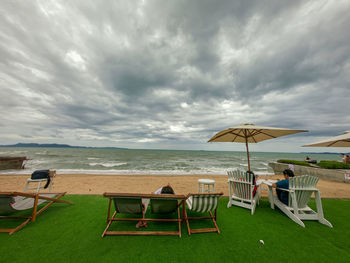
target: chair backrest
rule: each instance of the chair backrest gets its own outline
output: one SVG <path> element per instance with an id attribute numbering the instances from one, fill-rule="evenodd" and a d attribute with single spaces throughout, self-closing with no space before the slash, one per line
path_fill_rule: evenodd
<path id="1" fill-rule="evenodd" d="M 9 212 L 14 210 L 11 205 L 14 201 L 14 200 L 13 196 L 5 195 L 0 195 L 0 212 L 3 213 Z"/>
<path id="2" fill-rule="evenodd" d="M 231 186 L 233 190 L 235 195 L 240 198 L 249 200 L 251 199 L 254 187 L 253 188 L 254 180 L 254 175 L 251 173 L 247 173 L 244 171 L 238 170 L 229 171 L 227 172 L 229 177 L 229 180 L 234 183 Z"/>
<path id="3" fill-rule="evenodd" d="M 218 204 L 218 199 L 224 194 L 220 193 L 209 193 L 211 194 L 205 193 L 199 193 L 197 194 L 190 194 L 190 198 L 192 198 L 192 201 L 191 210 L 197 212 L 203 213 L 215 210 L 217 208 Z"/>
<path id="4" fill-rule="evenodd" d="M 150 199 L 151 213 L 160 214 L 166 214 L 176 212 L 178 205 L 178 200 L 174 199 L 160 198 L 152 198 Z"/>
<path id="5" fill-rule="evenodd" d="M 319 180 L 319 178 L 314 176 L 306 175 L 302 175 L 304 176 L 299 176 L 293 177 L 289 179 L 289 189 L 294 191 L 295 193 L 298 208 L 302 208 L 306 207 L 310 199 L 313 192 L 309 190 L 317 190 L 316 186 Z M 292 201 L 289 194 L 289 206 L 292 206 Z"/>
<path id="6" fill-rule="evenodd" d="M 115 208 L 118 213 L 135 214 L 142 214 L 143 210 L 142 205 L 142 198 L 140 197 L 112 197 L 113 200 Z"/>

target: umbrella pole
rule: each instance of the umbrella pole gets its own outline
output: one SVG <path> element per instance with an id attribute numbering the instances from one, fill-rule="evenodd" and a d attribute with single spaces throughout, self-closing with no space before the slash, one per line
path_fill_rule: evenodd
<path id="1" fill-rule="evenodd" d="M 248 145 L 247 138 L 245 139 L 246 145 L 247 158 L 248 162 L 248 171 L 252 171 L 250 169 L 250 163 L 249 150 Z"/>

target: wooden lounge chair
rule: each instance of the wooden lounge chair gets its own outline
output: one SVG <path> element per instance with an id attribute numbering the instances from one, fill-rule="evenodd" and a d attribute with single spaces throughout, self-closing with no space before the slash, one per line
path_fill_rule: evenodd
<path id="1" fill-rule="evenodd" d="M 39 215 L 55 202 L 73 204 L 70 201 L 60 200 L 61 197 L 65 195 L 65 193 L 59 193 L 41 194 L 33 193 L 11 192 L 0 192 L 0 219 L 21 219 L 25 221 L 16 227 L 11 229 L 0 229 L 0 232 L 8 232 L 10 235 L 16 232 L 22 228 L 31 221 L 34 222 L 37 216 Z M 8 216 L 14 213 L 22 210 L 32 210 L 31 215 L 25 216 Z M 48 201 L 48 204 L 47 204 L 39 210 L 37 210 L 39 205 Z"/>
<path id="2" fill-rule="evenodd" d="M 289 193 L 288 204 L 287 206 L 279 200 L 277 196 L 273 194 L 272 184 L 268 184 L 269 188 L 269 201 L 273 210 L 275 205 L 284 213 L 295 222 L 304 228 L 305 226 L 302 220 L 317 220 L 321 223 L 326 225 L 330 227 L 333 227 L 331 223 L 324 218 L 323 210 L 320 195 L 320 191 L 316 187 L 319 178 L 313 176 L 306 175 L 294 177 L 289 179 L 289 189 L 277 188 L 282 191 L 286 191 Z M 317 212 L 307 205 L 311 198 L 313 192 L 315 195 L 316 207 Z"/>
<path id="3" fill-rule="evenodd" d="M 183 203 L 186 197 L 182 195 L 148 194 L 138 194 L 116 193 L 104 193 L 104 197 L 109 198 L 109 202 L 107 220 L 107 226 L 102 235 L 103 238 L 106 235 L 177 235 L 181 238 L 181 224 L 182 220 L 180 214 L 180 207 Z M 113 221 L 132 221 L 136 222 L 140 221 L 169 222 L 174 222 L 178 224 L 178 231 L 149 231 L 145 230 L 133 231 L 108 231 Z M 146 218 L 142 204 L 142 198 L 146 199 L 150 199 L 150 214 L 171 214 L 177 211 L 177 219 L 171 218 Z M 116 218 L 117 214 L 131 214 L 139 217 L 134 218 Z M 113 201 L 115 209 L 112 216 L 110 216 L 112 203 Z"/>
<path id="4" fill-rule="evenodd" d="M 199 213 L 209 213 L 209 216 L 197 217 L 188 217 L 186 209 L 184 212 L 188 230 L 188 234 L 190 235 L 194 233 L 215 232 L 220 233 L 219 229 L 216 223 L 217 212 L 218 200 L 224 193 L 194 193 L 188 195 L 186 201 L 188 209 L 191 211 Z M 214 228 L 190 229 L 189 220 L 199 220 L 202 219 L 211 219 L 215 227 Z M 212 211 L 215 211 L 213 216 Z"/>
<path id="5" fill-rule="evenodd" d="M 229 201 L 227 206 L 228 208 L 234 205 L 249 209 L 251 210 L 251 214 L 253 215 L 255 211 L 256 206 L 259 202 L 260 194 L 260 184 L 256 184 L 257 190 L 254 197 L 253 195 L 254 185 L 253 179 L 253 175 L 240 170 L 235 170 L 233 171 L 228 171 L 228 175 L 229 177 L 228 181 L 229 191 Z"/>

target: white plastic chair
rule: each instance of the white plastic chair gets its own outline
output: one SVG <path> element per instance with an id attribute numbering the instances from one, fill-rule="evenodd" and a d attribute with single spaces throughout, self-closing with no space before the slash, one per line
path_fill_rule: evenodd
<path id="1" fill-rule="evenodd" d="M 228 181 L 229 191 L 229 201 L 227 206 L 228 208 L 234 205 L 249 209 L 251 210 L 251 214 L 253 215 L 255 211 L 256 206 L 259 202 L 260 194 L 260 184 L 256 184 L 257 190 L 254 197 L 253 193 L 255 185 L 254 184 L 254 180 L 253 175 L 240 170 L 235 170 L 227 172 L 229 177 Z"/>
<path id="2" fill-rule="evenodd" d="M 280 190 L 289 192 L 288 205 L 286 205 L 279 200 L 277 196 L 273 194 L 272 185 L 269 185 L 269 198 L 272 210 L 275 205 L 284 213 L 295 222 L 304 228 L 305 226 L 302 220 L 316 220 L 330 227 L 333 227 L 331 223 L 324 218 L 324 215 L 320 195 L 320 191 L 316 187 L 319 178 L 313 176 L 306 175 L 294 177 L 289 179 L 289 189 L 277 188 Z M 315 199 L 317 211 L 315 211 L 311 208 L 308 205 L 313 192 L 315 195 Z"/>
<path id="3" fill-rule="evenodd" d="M 25 193 L 28 190 L 36 190 L 36 193 L 39 193 L 40 191 L 40 189 L 44 189 L 44 187 L 48 180 L 47 178 L 41 179 L 33 179 L 29 178 L 26 183 L 24 190 Z M 56 171 L 54 170 L 50 170 L 49 173 L 50 178 L 49 191 L 50 193 L 52 190 L 53 180 L 56 174 Z M 32 183 L 37 183 L 37 186 L 35 187 L 29 187 L 29 183 L 30 185 Z M 43 183 L 44 183 L 42 187 L 41 184 Z"/>

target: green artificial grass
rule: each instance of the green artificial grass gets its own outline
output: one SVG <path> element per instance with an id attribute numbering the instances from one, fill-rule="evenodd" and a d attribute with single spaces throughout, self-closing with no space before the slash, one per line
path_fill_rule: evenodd
<path id="1" fill-rule="evenodd" d="M 315 221 L 304 221 L 307 228 L 302 228 L 278 210 L 271 210 L 267 199 L 262 199 L 253 216 L 250 214 L 250 210 L 237 207 L 226 208 L 228 198 L 222 198 L 219 205 L 217 222 L 222 234 L 212 233 L 195 234 L 188 236 L 186 224 L 182 223 L 182 238 L 175 236 L 108 236 L 101 238 L 102 233 L 106 226 L 106 219 L 108 199 L 98 196 L 82 196 L 72 195 L 64 198 L 74 202 L 74 205 L 60 204 L 55 204 L 37 218 L 36 222 L 30 223 L 23 229 L 11 236 L 6 233 L 0 233 L 0 262 L 202 262 L 350 262 L 350 229 L 349 225 L 350 211 L 350 200 L 322 199 L 325 217 L 333 224 L 334 228 L 330 228 Z M 149 229 L 176 229 L 174 224 L 160 222 L 149 225 Z M 112 229 L 122 229 L 135 230 L 135 223 L 123 223 L 118 226 L 119 222 L 115 222 Z M 10 226 L 8 220 L 0 220 L 0 227 Z M 191 222 L 191 226 L 195 228 L 206 224 Z M 207 221 L 207 226 L 211 228 L 211 222 Z M 265 244 L 261 244 L 258 240 L 263 240 Z"/>

